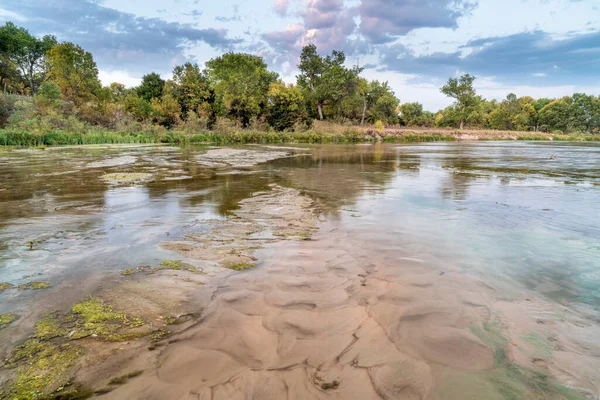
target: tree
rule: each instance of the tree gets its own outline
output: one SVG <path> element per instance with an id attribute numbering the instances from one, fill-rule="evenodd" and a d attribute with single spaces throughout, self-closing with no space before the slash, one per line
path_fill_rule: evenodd
<path id="1" fill-rule="evenodd" d="M 164 84 L 163 91 L 161 98 L 153 98 L 151 101 L 153 111 L 154 121 L 169 128 L 175 125 L 181 121 L 181 107 L 174 94 L 175 92 L 175 85 L 173 81 L 169 80 Z"/>
<path id="2" fill-rule="evenodd" d="M 41 83 L 45 80 L 46 72 L 46 65 L 45 58 L 46 54 L 51 48 L 57 44 L 56 38 L 51 35 L 47 35 L 39 39 L 31 35 L 26 29 L 18 27 L 11 22 L 7 22 L 4 26 L 0 28 L 0 42 L 4 42 L 4 49 L 0 49 L 4 55 L 18 70 L 23 80 L 30 89 L 32 94 L 36 94 Z"/>
<path id="3" fill-rule="evenodd" d="M 545 130 L 552 132 L 558 131 L 563 132 L 567 132 L 569 129 L 569 117 L 572 99 L 567 96 L 560 99 L 555 100 L 543 107 L 539 112 L 539 122 L 541 127 Z"/>
<path id="4" fill-rule="evenodd" d="M 590 132 L 600 130 L 600 99 L 593 96 L 582 93 L 575 93 L 572 97 L 572 101 L 570 109 L 569 126 L 576 131 L 588 131 Z"/>
<path id="5" fill-rule="evenodd" d="M 269 125 L 279 131 L 292 128 L 298 123 L 306 122 L 307 115 L 304 103 L 304 99 L 301 91 L 297 86 L 291 85 L 287 85 L 282 82 L 275 82 L 270 85 L 268 94 L 267 121 Z"/>
<path id="6" fill-rule="evenodd" d="M 346 58 L 343 52 L 333 50 L 331 55 L 323 58 L 317 52 L 317 48 L 313 43 L 304 47 L 301 53 L 300 63 L 298 67 L 302 73 L 297 78 L 299 86 L 307 93 L 307 97 L 316 105 L 320 120 L 324 119 L 323 107 L 326 105 L 333 105 L 352 92 L 359 85 L 358 76 L 363 68 L 356 67 L 349 69 L 344 66 Z"/>
<path id="7" fill-rule="evenodd" d="M 460 122 L 460 129 L 464 128 L 465 123 L 469 117 L 475 110 L 480 99 L 476 94 L 473 84 L 475 78 L 467 73 L 459 78 L 450 78 L 447 83 L 441 88 L 441 92 L 447 96 L 455 99 L 455 108 L 456 114 Z"/>
<path id="8" fill-rule="evenodd" d="M 153 99 L 162 97 L 165 82 L 158 73 L 153 72 L 143 76 L 141 84 L 136 89 L 138 96 L 149 102 Z"/>
<path id="9" fill-rule="evenodd" d="M 36 105 L 44 109 L 53 108 L 57 107 L 62 97 L 60 89 L 56 83 L 52 82 L 44 82 L 40 87 L 36 99 Z"/>
<path id="10" fill-rule="evenodd" d="M 112 100 L 116 102 L 120 102 L 125 99 L 129 91 L 125 86 L 126 85 L 116 82 L 112 82 L 109 86 L 109 92 L 110 90 Z"/>
<path id="11" fill-rule="evenodd" d="M 401 118 L 404 125 L 409 126 L 420 126 L 422 121 L 423 113 L 423 104 L 416 102 L 411 103 L 405 103 L 400 106 Z"/>
<path id="12" fill-rule="evenodd" d="M 203 117 L 211 117 L 214 113 L 212 107 L 214 100 L 214 91 L 211 90 L 208 79 L 201 71 L 197 64 L 188 63 L 175 67 L 173 73 L 173 80 L 175 85 L 174 94 L 181 107 L 183 115 L 189 115 L 189 112 L 194 112 Z"/>
<path id="13" fill-rule="evenodd" d="M 98 70 L 95 62 L 91 54 L 73 43 L 65 42 L 51 48 L 47 55 L 48 72 L 48 76 L 53 82 L 57 84 L 65 98 L 80 103 L 93 99 L 96 93 L 101 87 L 98 77 Z"/>
<path id="14" fill-rule="evenodd" d="M 261 57 L 243 53 L 227 53 L 222 56 L 211 60 L 206 63 L 206 73 L 218 99 L 223 102 L 225 110 L 229 116 L 239 120 L 245 128 L 251 119 L 257 117 L 265 107 L 267 94 L 271 83 L 277 81 L 278 74 L 267 70 L 267 66 Z"/>
<path id="15" fill-rule="evenodd" d="M 534 99 L 530 97 L 523 97 L 519 98 L 514 94 L 510 93 L 505 100 L 504 100 L 492 110 L 488 113 L 488 121 L 489 127 L 493 129 L 516 130 L 528 130 L 535 125 L 534 121 L 536 113 L 534 105 Z"/>

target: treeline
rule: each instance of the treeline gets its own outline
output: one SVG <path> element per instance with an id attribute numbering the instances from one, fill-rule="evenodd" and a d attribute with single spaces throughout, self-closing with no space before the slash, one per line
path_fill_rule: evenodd
<path id="1" fill-rule="evenodd" d="M 138 87 L 128 88 L 118 82 L 102 87 L 94 57 L 76 44 L 65 42 L 59 43 L 54 36 L 34 37 L 26 30 L 9 22 L 0 28 L 0 86 L 6 95 L 0 97 L 0 128 L 34 134 L 55 130 L 80 133 L 92 129 L 105 129 L 128 133 L 173 130 L 191 134 L 208 130 L 219 132 L 245 128 L 261 131 L 279 131 L 300 132 L 310 129 L 313 119 L 326 120 L 348 125 L 375 124 L 380 130 L 383 126 L 462 127 L 549 132 L 584 132 L 598 133 L 600 129 L 600 98 L 583 94 L 557 99 L 536 99 L 511 95 L 501 102 L 484 100 L 473 88 L 474 77 L 467 75 L 451 80 L 440 90 L 455 100 L 453 105 L 435 113 L 425 111 L 420 103 L 401 103 L 387 82 L 369 81 L 361 76 L 362 69 L 358 67 L 347 68 L 344 52 L 335 51 L 324 57 L 319 55 L 314 45 L 308 45 L 302 51 L 298 68 L 300 72 L 295 84 L 285 84 L 276 72 L 269 71 L 262 57 L 240 53 L 228 53 L 207 62 L 203 68 L 193 62 L 174 67 L 172 78 L 166 80 L 154 71 L 144 76 Z"/>

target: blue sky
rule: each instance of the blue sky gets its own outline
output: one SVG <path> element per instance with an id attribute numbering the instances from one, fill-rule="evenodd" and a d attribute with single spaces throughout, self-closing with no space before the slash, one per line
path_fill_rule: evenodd
<path id="1" fill-rule="evenodd" d="M 438 90 L 448 77 L 468 72 L 475 75 L 478 92 L 488 98 L 504 98 L 509 92 L 537 97 L 557 97 L 579 91 L 600 95 L 600 0 L 243 0 L 207 1 L 203 0 L 3 0 L 0 4 L 0 22 L 10 20 L 38 35 L 52 33 L 60 40 L 75 42 L 94 54 L 104 84 L 117 81 L 134 86 L 146 72 L 156 71 L 168 78 L 174 66 L 190 60 L 201 64 L 226 51 L 247 52 L 263 56 L 269 65 L 287 81 L 294 81 L 299 53 L 303 45 L 314 42 L 322 54 L 335 49 L 345 50 L 349 65 L 358 64 L 364 67 L 366 78 L 388 81 L 402 102 L 421 101 L 427 109 L 435 110 L 451 103 Z"/>

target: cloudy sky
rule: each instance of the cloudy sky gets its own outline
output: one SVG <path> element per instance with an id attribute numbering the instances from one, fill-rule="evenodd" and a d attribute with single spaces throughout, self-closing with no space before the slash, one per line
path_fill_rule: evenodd
<path id="1" fill-rule="evenodd" d="M 116 81 L 135 86 L 143 74 L 155 71 L 168 78 L 173 67 L 188 60 L 201 64 L 226 51 L 247 52 L 263 56 L 272 69 L 278 71 L 284 80 L 293 82 L 300 50 L 304 44 L 315 43 L 322 54 L 335 49 L 346 51 L 349 65 L 358 64 L 366 68 L 364 74 L 368 78 L 388 81 L 402 102 L 421 101 L 427 109 L 435 110 L 450 103 L 438 90 L 448 77 L 467 72 L 476 76 L 478 92 L 489 98 L 502 98 L 511 92 L 521 95 L 556 97 L 579 91 L 600 95 L 600 0 L 219 0 L 1 0 L 0 5 L 0 22 L 12 21 L 37 35 L 52 33 L 61 41 L 73 41 L 94 54 L 104 84 Z"/>

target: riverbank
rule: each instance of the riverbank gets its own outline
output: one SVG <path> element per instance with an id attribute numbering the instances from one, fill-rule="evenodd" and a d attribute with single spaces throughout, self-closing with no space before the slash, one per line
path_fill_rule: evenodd
<path id="1" fill-rule="evenodd" d="M 156 132 L 142 133 L 117 132 L 101 130 L 93 130 L 83 133 L 56 131 L 34 134 L 23 131 L 7 130 L 0 130 L 0 146 L 33 147 L 67 145 L 157 143 L 173 144 L 178 143 L 201 143 L 225 145 L 229 144 L 270 143 L 356 143 L 383 142 L 394 143 L 417 142 L 456 141 L 525 140 L 530 141 L 600 141 L 600 134 L 571 133 L 573 134 L 466 129 L 462 130 L 451 129 L 391 127 L 380 130 L 371 127 L 347 126 L 325 123 L 316 123 L 311 130 L 300 132 L 284 132 L 247 130 L 209 131 L 193 133 L 176 130 L 160 130 Z"/>

